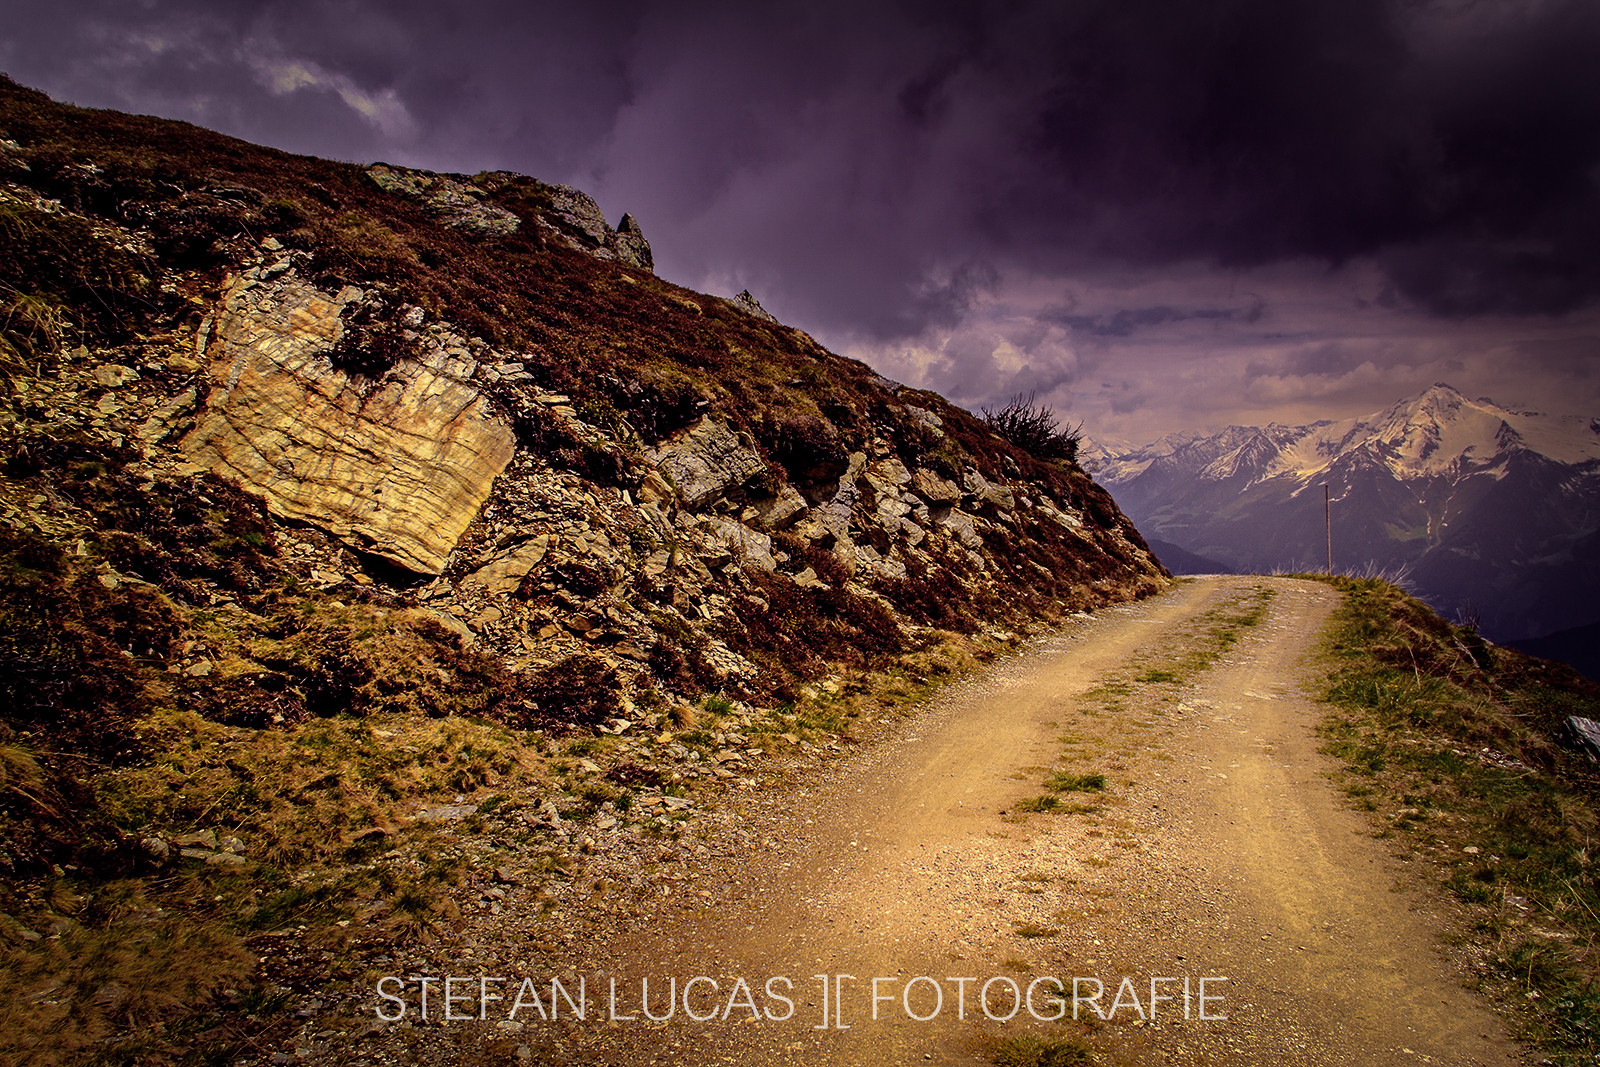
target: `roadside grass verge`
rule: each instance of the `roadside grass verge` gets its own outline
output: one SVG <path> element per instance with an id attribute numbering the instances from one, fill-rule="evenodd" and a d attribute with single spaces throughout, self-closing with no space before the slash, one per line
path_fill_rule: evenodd
<path id="1" fill-rule="evenodd" d="M 1593 1064 L 1600 1047 L 1600 769 L 1562 742 L 1567 716 L 1600 717 L 1600 687 L 1567 668 L 1490 645 L 1470 628 L 1452 626 L 1403 591 L 1380 580 L 1337 577 L 1327 580 L 1346 595 L 1327 639 L 1328 682 L 1323 698 L 1333 709 L 1322 727 L 1326 751 L 1344 761 L 1341 784 L 1353 803 L 1371 813 L 1381 836 L 1423 861 L 1422 867 L 1458 901 L 1465 920 L 1458 940 L 1477 971 L 1479 986 L 1514 1017 L 1519 1037 L 1534 1044 L 1553 1064 Z"/>
<path id="2" fill-rule="evenodd" d="M 104 771 L 92 783 L 94 811 L 125 832 L 132 853 L 119 870 L 89 873 L 74 863 L 0 889 L 0 1061 L 45 1065 L 76 1062 L 147 1063 L 231 1061 L 291 1035 L 289 1011 L 337 981 L 354 979 L 375 950 L 429 940 L 459 915 L 453 900 L 467 863 L 454 834 L 469 827 L 429 821 L 424 812 L 464 793 L 501 836 L 537 851 L 543 844 L 509 817 L 530 802 L 487 793 L 486 782 L 524 799 L 547 789 L 538 748 L 523 734 L 489 722 L 385 712 L 362 719 L 319 719 L 272 732 L 218 724 L 191 712 L 160 711 L 137 726 L 154 759 Z"/>
<path id="3" fill-rule="evenodd" d="M 132 756 L 73 762 L 74 777 L 61 774 L 56 743 L 42 731 L 0 733 L 0 941 L 0 1061 L 32 1064 L 229 1062 L 287 1043 L 298 1023 L 294 1011 L 321 1000 L 325 1019 L 343 1018 L 327 994 L 359 982 L 377 957 L 420 950 L 449 937 L 499 863 L 515 870 L 531 906 L 547 911 L 568 896 L 581 865 L 570 827 L 607 815 L 651 837 L 679 835 L 691 812 L 640 803 L 646 793 L 681 799 L 711 791 L 711 757 L 723 748 L 753 743 L 774 754 L 839 750 L 906 716 L 1012 644 L 982 635 L 934 639 L 880 671 L 842 669 L 775 709 L 752 708 L 719 694 L 632 713 L 648 727 L 623 737 L 513 716 L 474 716 L 486 689 L 468 656 L 447 657 L 401 612 L 286 589 L 270 617 L 227 606 L 197 610 L 155 599 L 136 617 L 91 577 L 67 588 L 71 561 L 30 541 L 17 548 L 5 605 L 12 653 L 28 635 L 26 594 L 76 597 L 86 652 L 34 686 L 60 705 L 70 696 L 101 717 L 82 716 L 84 736 L 114 740 Z M 173 668 L 205 657 L 207 673 L 180 673 L 123 635 L 129 620 L 167 628 Z M 89 641 L 99 630 L 135 647 L 150 663 Z M 104 695 L 114 681 L 145 700 L 121 695 L 125 716 Z M 263 662 L 298 684 L 266 689 Z M 702 772 L 679 781 L 677 746 Z M 10 877 L 37 852 L 27 876 Z M 108 842 L 90 856 L 81 841 Z M 57 637 L 48 649 L 75 649 Z"/>

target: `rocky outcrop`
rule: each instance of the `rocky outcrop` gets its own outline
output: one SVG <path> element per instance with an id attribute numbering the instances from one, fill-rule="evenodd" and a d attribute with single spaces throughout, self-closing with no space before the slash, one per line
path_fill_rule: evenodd
<path id="1" fill-rule="evenodd" d="M 514 213 L 485 199 L 485 190 L 456 178 L 377 163 L 367 168 L 367 174 L 376 185 L 388 192 L 420 199 L 429 212 L 443 224 L 452 228 L 488 235 L 505 235 L 516 231 L 522 222 Z"/>
<path id="2" fill-rule="evenodd" d="M 368 179 L 385 192 L 418 200 L 432 217 L 447 227 L 485 236 L 503 236 L 517 231 L 525 220 L 492 198 L 501 190 L 540 190 L 543 206 L 532 221 L 538 228 L 573 249 L 643 271 L 653 272 L 653 252 L 636 218 L 626 213 L 613 231 L 596 201 L 585 192 L 566 185 L 545 185 L 521 175 L 502 171 L 488 172 L 471 181 L 453 176 L 377 163 L 365 168 Z"/>
<path id="3" fill-rule="evenodd" d="M 913 477 L 913 489 L 932 505 L 953 505 L 961 500 L 962 489 L 952 481 L 925 469 L 919 469 Z"/>
<path id="4" fill-rule="evenodd" d="M 504 171 L 465 177 L 258 154 L 248 144 L 168 161 L 188 186 L 144 183 L 141 169 L 91 164 L 103 143 L 83 141 L 63 169 L 58 144 L 17 148 L 27 165 L 0 173 L 0 192 L 36 206 L 34 257 L 89 256 L 71 271 L 122 270 L 109 248 L 139 255 L 141 301 L 101 318 L 102 288 L 70 307 L 85 346 L 62 358 L 58 376 L 17 383 L 0 425 L 33 484 L 104 466 L 106 491 L 128 498 L 142 538 L 174 511 L 161 486 L 182 486 L 185 528 L 172 545 L 135 552 L 121 534 L 104 542 L 108 580 L 156 582 L 175 603 L 207 611 L 230 596 L 275 613 L 301 596 L 338 610 L 357 601 L 405 613 L 441 642 L 440 625 L 520 679 L 581 660 L 587 677 L 614 674 L 617 697 L 658 708 L 718 691 L 777 707 L 836 670 L 887 669 L 956 633 L 1007 632 L 1158 589 L 1165 576 L 1108 496 L 1075 465 L 1030 457 L 939 397 L 892 382 L 773 320 L 748 293 L 728 302 L 648 277 L 649 247 L 631 216 L 611 231 L 592 197 Z M 241 649 L 258 673 L 297 672 L 276 655 Z M 147 129 L 124 130 L 144 166 Z M 104 502 L 74 482 L 84 516 Z M 84 439 L 42 443 L 73 421 Z M 514 694 L 497 713 L 517 720 L 526 708 Z M 173 314 L 189 299 L 198 318 Z"/>
<path id="5" fill-rule="evenodd" d="M 588 241 L 590 245 L 603 248 L 611 243 L 613 233 L 596 201 L 586 193 L 566 185 L 553 185 L 548 191 L 553 217 L 551 221 L 566 226 Z"/>
<path id="6" fill-rule="evenodd" d="M 614 246 L 617 259 L 626 265 L 647 271 L 653 271 L 653 255 L 649 243 L 646 239 L 636 219 L 630 214 L 625 213 L 620 221 L 615 235 Z"/>
<path id="7" fill-rule="evenodd" d="M 435 340 L 412 333 L 413 353 L 375 381 L 334 368 L 330 356 L 344 328 L 340 313 L 364 295 L 354 288 L 329 296 L 297 278 L 287 260 L 242 274 L 225 291 L 207 352 L 210 387 L 194 428 L 181 442 L 190 460 L 261 494 L 277 515 L 318 525 L 359 549 L 416 572 L 438 573 L 512 455 L 513 434 L 471 380 L 478 365 L 463 348 L 446 349 Z"/>
<path id="8" fill-rule="evenodd" d="M 596 201 L 586 193 L 565 185 L 554 185 L 546 189 L 550 207 L 550 215 L 541 222 L 572 247 L 601 259 L 615 260 L 627 266 L 653 272 L 653 254 L 638 222 L 631 214 L 624 214 L 616 231 L 610 227 Z"/>
<path id="9" fill-rule="evenodd" d="M 728 302 L 734 307 L 767 322 L 778 323 L 779 320 L 764 308 L 759 301 L 748 289 L 744 289 Z"/>
<path id="10" fill-rule="evenodd" d="M 185 375 L 160 389 L 114 362 L 84 370 L 85 378 L 119 398 L 110 428 L 128 425 L 153 449 L 179 435 L 188 459 L 262 494 L 275 514 L 326 530 L 351 548 L 437 577 L 405 595 L 418 613 L 519 669 L 536 670 L 573 656 L 600 658 L 640 686 L 677 691 L 782 692 L 790 672 L 815 671 L 817 657 L 846 658 L 895 647 L 927 624 L 966 630 L 1041 609 L 1075 610 L 1157 589 L 1161 574 L 1137 536 L 1089 492 L 984 472 L 949 441 L 932 453 L 912 453 L 893 440 L 912 431 L 941 443 L 944 419 L 883 384 L 880 405 L 830 478 L 798 488 L 731 411 L 708 414 L 650 448 L 623 426 L 585 423 L 574 397 L 539 386 L 520 357 L 459 335 L 393 298 L 352 289 L 329 295 L 304 280 L 291 257 L 269 244 L 261 262 L 232 281 L 192 348 L 207 356 L 203 369 L 179 352 L 165 362 Z M 364 376 L 334 365 L 367 308 L 389 315 L 404 354 L 387 370 Z M 569 466 L 574 443 L 591 453 L 631 455 L 631 471 L 609 485 Z M 304 543 L 288 551 L 307 562 L 312 582 L 335 585 L 353 568 Z M 499 412 L 526 412 L 543 430 L 518 438 Z"/>
<path id="11" fill-rule="evenodd" d="M 90 356 L 61 395 L 87 397 L 89 428 L 113 444 L 136 438 L 153 464 L 171 463 L 173 441 L 189 465 L 238 481 L 290 524 L 280 528 L 283 558 L 312 589 L 389 583 L 385 569 L 364 573 L 372 556 L 434 578 L 422 587 L 389 586 L 410 610 L 516 670 L 536 672 L 574 657 L 600 661 L 624 678 L 626 692 L 690 696 L 719 689 L 765 700 L 837 662 L 858 664 L 916 646 L 931 626 L 968 632 L 1140 595 L 1158 589 L 1162 574 L 1137 536 L 1082 474 L 1056 469 L 1054 481 L 1031 479 L 967 450 L 953 434 L 961 415 L 903 387 L 871 377 L 875 406 L 849 433 L 801 418 L 791 424 L 821 449 L 849 447 L 844 455 L 809 452 L 787 458 L 806 478 L 803 492 L 769 441 L 727 407 L 712 411 L 650 447 L 620 419 L 592 425 L 581 414 L 606 408 L 539 384 L 532 355 L 469 339 L 380 286 L 331 293 L 307 281 L 303 256 L 270 239 L 227 285 L 194 337 L 156 364 Z"/>
<path id="12" fill-rule="evenodd" d="M 804 498 L 793 486 L 786 483 L 778 488 L 777 492 L 771 495 L 757 495 L 752 499 L 741 517 L 745 521 L 769 530 L 781 530 L 792 524 L 806 512 L 808 506 Z"/>
<path id="13" fill-rule="evenodd" d="M 735 433 L 722 420 L 707 417 L 648 454 L 655 467 L 674 486 L 687 506 L 698 509 L 765 469 L 766 465 L 748 436 Z"/>
<path id="14" fill-rule="evenodd" d="M 529 573 L 543 561 L 548 553 L 551 538 L 548 534 L 532 537 L 513 544 L 491 555 L 467 577 L 466 584 L 480 587 L 490 595 L 508 595 L 515 592 Z"/>

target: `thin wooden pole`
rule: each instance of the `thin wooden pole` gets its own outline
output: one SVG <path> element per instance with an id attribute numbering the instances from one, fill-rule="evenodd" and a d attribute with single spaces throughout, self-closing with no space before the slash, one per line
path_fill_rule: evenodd
<path id="1" fill-rule="evenodd" d="M 1333 572 L 1332 559 L 1331 514 L 1331 496 L 1328 483 L 1324 483 L 1325 495 L 1325 521 L 1327 536 L 1327 572 L 1330 576 Z"/>

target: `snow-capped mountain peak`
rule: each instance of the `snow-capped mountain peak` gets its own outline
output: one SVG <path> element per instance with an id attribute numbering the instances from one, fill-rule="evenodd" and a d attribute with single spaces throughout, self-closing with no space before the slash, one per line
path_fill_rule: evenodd
<path id="1" fill-rule="evenodd" d="M 1487 398 L 1469 399 L 1448 384 L 1438 382 L 1421 393 L 1371 415 L 1309 427 L 1297 444 L 1283 451 L 1266 477 L 1293 475 L 1307 480 L 1325 477 L 1340 458 L 1362 449 L 1379 456 L 1395 476 L 1403 481 L 1479 471 L 1493 467 L 1511 451 L 1527 451 L 1564 465 L 1600 461 L 1600 438 L 1585 419 L 1507 410 Z"/>

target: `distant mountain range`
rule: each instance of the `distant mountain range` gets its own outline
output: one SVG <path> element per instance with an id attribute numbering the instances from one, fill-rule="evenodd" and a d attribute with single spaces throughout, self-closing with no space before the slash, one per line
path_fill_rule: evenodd
<path id="1" fill-rule="evenodd" d="M 1240 571 L 1325 568 L 1324 483 L 1331 489 L 1334 569 L 1405 570 L 1410 586 L 1448 617 L 1476 618 L 1483 633 L 1497 640 L 1534 638 L 1600 621 L 1600 420 L 1511 410 L 1440 383 L 1371 416 L 1299 426 L 1229 427 L 1216 435 L 1175 434 L 1133 451 L 1115 452 L 1085 440 L 1079 456 L 1173 570 L 1194 572 L 1222 565 Z"/>

